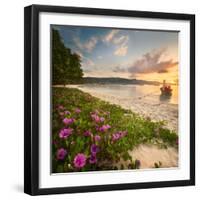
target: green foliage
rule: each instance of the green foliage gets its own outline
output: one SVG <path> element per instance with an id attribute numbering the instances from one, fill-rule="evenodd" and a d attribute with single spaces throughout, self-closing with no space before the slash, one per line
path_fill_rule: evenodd
<path id="1" fill-rule="evenodd" d="M 119 165 L 118 169 L 140 169 L 140 160 L 133 160 L 129 153 L 133 149 L 140 144 L 145 143 L 154 143 L 159 140 L 158 145 L 163 146 L 171 145 L 177 147 L 176 143 L 178 138 L 175 132 L 163 128 L 163 122 L 153 122 L 149 119 L 143 118 L 129 110 L 124 109 L 119 106 L 108 103 L 92 96 L 77 89 L 67 88 L 53 88 L 52 92 L 53 96 L 52 123 L 52 139 L 53 143 L 52 152 L 53 163 L 52 167 L 54 172 L 59 172 L 63 170 L 64 172 L 79 171 L 108 170 L 116 169 L 116 163 L 119 163 L 122 158 L 129 165 Z M 63 120 L 65 117 L 76 119 L 69 127 L 73 129 L 73 134 L 68 137 L 69 138 L 63 139 L 59 138 L 59 134 L 60 130 L 67 126 L 63 125 Z M 83 153 L 87 159 L 86 165 L 80 169 L 76 169 L 74 166 L 73 160 L 78 153 Z M 94 143 L 100 147 L 100 150 L 97 154 L 97 163 L 91 165 L 88 161 L 91 154 L 90 146 Z M 64 160 L 56 160 L 56 154 L 57 150 L 64 147 L 67 151 L 67 155 Z M 113 142 L 113 134 L 123 130 L 128 134 Z M 104 122 L 97 123 L 92 120 L 91 114 L 95 112 L 99 116 L 104 118 Z M 98 126 L 104 125 L 108 124 L 112 127 L 105 132 L 102 132 L 97 129 Z M 89 137 L 85 136 L 84 132 L 88 130 L 92 133 Z M 93 141 L 96 135 L 101 137 L 101 141 Z M 79 113 L 75 112 L 78 107 L 82 111 Z M 154 165 L 160 167 L 160 163 Z M 58 109 L 59 105 L 63 109 Z"/>
<path id="2" fill-rule="evenodd" d="M 66 47 L 65 46 L 60 35 L 58 30 L 52 29 L 52 79 L 54 85 L 57 84 L 77 83 L 81 82 L 82 76 L 83 76 L 83 72 L 81 68 L 81 59 L 79 55 L 75 53 L 72 53 L 70 49 Z"/>

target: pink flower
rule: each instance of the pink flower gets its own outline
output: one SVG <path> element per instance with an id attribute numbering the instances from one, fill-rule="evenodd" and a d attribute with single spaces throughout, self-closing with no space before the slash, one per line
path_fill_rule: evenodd
<path id="1" fill-rule="evenodd" d="M 91 155 L 89 159 L 89 163 L 91 164 L 95 164 L 97 161 L 96 155 Z"/>
<path id="2" fill-rule="evenodd" d="M 100 150 L 99 146 L 95 145 L 97 144 L 92 144 L 90 150 L 92 154 L 92 155 L 96 155 Z"/>
<path id="3" fill-rule="evenodd" d="M 104 122 L 105 118 L 104 117 L 100 117 L 100 122 Z"/>
<path id="4" fill-rule="evenodd" d="M 65 125 L 69 125 L 73 123 L 74 123 L 75 120 L 72 118 L 65 118 L 64 117 L 63 122 Z"/>
<path id="5" fill-rule="evenodd" d="M 75 109 L 75 113 L 79 114 L 80 112 L 81 114 L 81 109 L 77 108 Z"/>
<path id="6" fill-rule="evenodd" d="M 86 162 L 86 156 L 84 154 L 80 153 L 78 153 L 75 157 L 73 161 L 75 167 L 80 169 L 81 168 L 85 166 Z"/>
<path id="7" fill-rule="evenodd" d="M 70 111 L 65 111 L 64 114 L 66 115 L 70 115 L 71 114 Z"/>
<path id="8" fill-rule="evenodd" d="M 111 126 L 107 124 L 108 125 L 104 125 L 98 128 L 97 127 L 98 131 L 102 132 L 106 132 L 107 130 L 111 128 Z"/>
<path id="9" fill-rule="evenodd" d="M 92 135 L 91 131 L 88 130 L 84 132 L 84 136 L 91 136 Z"/>
<path id="10" fill-rule="evenodd" d="M 91 116 L 92 120 L 96 122 L 97 123 L 101 122 L 100 119 L 100 117 L 96 114 L 92 114 Z"/>
<path id="11" fill-rule="evenodd" d="M 63 160 L 65 157 L 67 153 L 67 151 L 63 148 L 61 148 L 57 150 L 56 157 L 58 160 Z"/>
<path id="12" fill-rule="evenodd" d="M 94 138 L 95 141 L 97 142 L 101 140 L 101 137 L 99 135 L 95 135 Z"/>
<path id="13" fill-rule="evenodd" d="M 112 141 L 116 141 L 122 138 L 127 135 L 127 131 L 119 131 L 115 133 L 112 135 Z"/>
<path id="14" fill-rule="evenodd" d="M 120 139 L 120 134 L 118 133 L 116 133 L 112 135 L 112 141 L 116 141 Z"/>
<path id="15" fill-rule="evenodd" d="M 62 139 L 65 139 L 69 137 L 72 133 L 73 129 L 69 128 L 64 128 L 66 129 L 62 129 L 59 133 L 59 137 Z"/>

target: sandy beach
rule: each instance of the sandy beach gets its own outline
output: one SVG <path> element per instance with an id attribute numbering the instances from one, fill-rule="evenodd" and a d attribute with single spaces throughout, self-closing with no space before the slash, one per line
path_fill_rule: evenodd
<path id="1" fill-rule="evenodd" d="M 162 120 L 166 121 L 166 127 L 170 129 L 170 130 L 174 130 L 178 135 L 178 106 L 177 104 L 173 104 L 167 103 L 169 104 L 161 103 L 162 102 L 157 103 L 149 101 L 149 95 L 147 96 L 143 96 L 142 98 L 138 98 L 132 99 L 121 96 L 117 97 L 111 94 L 106 94 L 95 91 L 94 89 L 83 87 L 80 85 L 68 85 L 65 87 L 77 88 L 92 95 L 92 96 L 96 97 L 113 104 L 119 105 L 125 109 L 129 109 L 136 113 L 137 113 L 145 117 L 149 117 L 154 121 L 160 121 Z M 154 94 L 150 94 L 152 98 Z"/>
<path id="2" fill-rule="evenodd" d="M 164 168 L 177 167 L 178 165 L 178 154 L 176 149 L 172 147 L 168 147 L 167 149 L 157 147 L 156 145 L 146 144 L 142 144 L 128 153 L 133 156 L 131 158 L 140 160 L 141 166 L 140 164 L 140 169 L 154 168 L 156 166 L 153 164 L 157 163 L 157 165 L 160 161 L 161 165 L 160 168 Z M 128 167 L 128 162 L 125 161 L 121 159 L 116 165 L 116 166 L 120 168 L 121 163 L 122 164 L 127 167 Z"/>
<path id="3" fill-rule="evenodd" d="M 113 104 L 119 105 L 125 109 L 129 109 L 145 117 L 150 117 L 152 120 L 157 121 L 163 120 L 166 121 L 166 127 L 171 130 L 175 130 L 178 134 L 178 105 L 174 104 L 157 103 L 149 101 L 147 96 L 143 96 L 142 98 L 138 98 L 132 99 L 121 96 L 116 97 L 111 94 L 105 94 L 94 90 L 94 89 L 83 87 L 80 85 L 68 85 L 65 87 L 77 88 L 92 95 L 92 96 L 96 97 Z M 162 163 L 162 167 L 166 168 L 171 167 L 178 167 L 178 152 L 177 148 L 169 147 L 166 149 L 160 148 L 155 145 L 141 144 L 137 148 L 133 149 L 130 153 L 134 159 L 139 159 L 141 162 L 141 168 L 150 168 L 154 167 L 154 163 L 158 163 L 159 161 Z M 58 87 L 64 87 L 62 86 L 55 86 Z M 155 94 L 150 94 L 153 95 Z"/>

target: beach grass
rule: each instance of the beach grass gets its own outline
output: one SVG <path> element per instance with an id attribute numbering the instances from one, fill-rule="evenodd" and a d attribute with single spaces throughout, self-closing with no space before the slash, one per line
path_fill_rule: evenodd
<path id="1" fill-rule="evenodd" d="M 129 152 L 139 145 L 148 143 L 157 145 L 162 148 L 166 148 L 172 146 L 178 149 L 178 137 L 176 133 L 164 127 L 164 121 L 155 122 L 148 118 L 141 117 L 140 115 L 116 105 L 107 102 L 94 97 L 89 94 L 74 88 L 52 88 L 52 89 L 52 146 L 52 168 L 54 173 L 64 172 L 104 170 L 111 170 L 118 169 L 115 164 L 122 159 L 130 164 L 126 166 L 122 165 L 121 164 L 120 169 L 136 169 L 140 167 L 140 161 L 129 155 Z"/>

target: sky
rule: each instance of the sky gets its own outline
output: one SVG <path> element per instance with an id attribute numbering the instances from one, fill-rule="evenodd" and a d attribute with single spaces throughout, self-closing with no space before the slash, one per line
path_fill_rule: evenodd
<path id="1" fill-rule="evenodd" d="M 81 66 L 84 73 L 84 77 L 120 77 L 129 79 L 134 78 L 143 80 L 156 81 L 162 82 L 164 79 L 168 82 L 173 83 L 178 80 L 178 32 L 142 30 L 126 29 L 119 29 L 99 27 L 62 26 L 54 25 L 53 28 L 58 30 L 66 47 L 70 48 L 75 53 L 79 54 L 81 58 Z"/>

